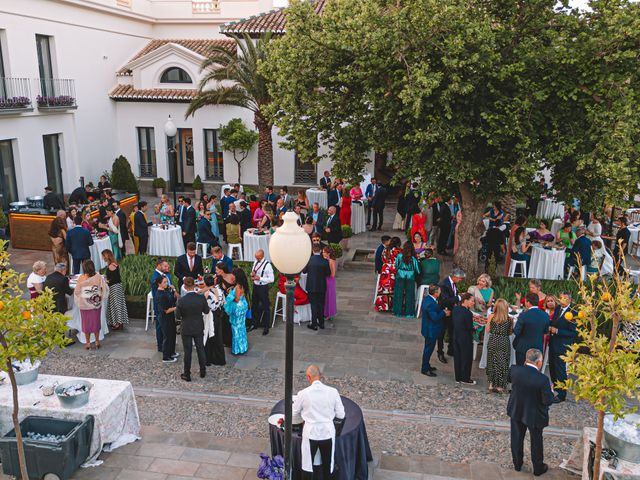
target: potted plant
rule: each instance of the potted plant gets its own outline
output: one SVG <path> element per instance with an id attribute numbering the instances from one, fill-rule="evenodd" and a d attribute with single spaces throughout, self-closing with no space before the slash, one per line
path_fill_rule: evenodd
<path id="1" fill-rule="evenodd" d="M 6 370 L 11 386 L 13 398 L 13 407 L 12 418 L 16 436 L 16 440 L 21 477 L 30 478 L 27 471 L 25 453 L 19 418 L 18 390 L 14 373 L 13 363 L 29 361 L 34 363 L 44 358 L 47 353 L 58 347 L 63 348 L 69 342 L 65 336 L 67 318 L 62 314 L 53 312 L 54 302 L 51 290 L 47 289 L 35 299 L 23 299 L 23 289 L 24 275 L 16 273 L 11 267 L 8 253 L 4 249 L 4 242 L 0 242 L 0 269 L 3 273 L 0 280 L 0 368 Z"/>
<path id="2" fill-rule="evenodd" d="M 203 185 L 201 178 L 198 174 L 194 180 L 192 184 L 193 190 L 194 188 L 195 199 L 196 201 L 200 199 L 201 198 Z"/>
<path id="3" fill-rule="evenodd" d="M 156 195 L 157 197 L 161 197 L 163 193 L 163 191 L 166 186 L 166 182 L 163 178 L 159 177 L 153 180 L 152 185 L 153 187 L 156 191 Z"/>
<path id="4" fill-rule="evenodd" d="M 344 250 L 348 250 L 348 239 L 353 236 L 353 231 L 350 225 L 341 225 L 342 235 L 342 239 L 340 243 L 342 247 Z"/>

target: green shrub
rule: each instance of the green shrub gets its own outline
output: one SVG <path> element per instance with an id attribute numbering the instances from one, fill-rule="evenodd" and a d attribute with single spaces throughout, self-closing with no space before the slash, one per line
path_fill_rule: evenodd
<path id="1" fill-rule="evenodd" d="M 353 236 L 353 231 L 350 225 L 341 225 L 342 234 L 343 238 L 349 238 Z"/>
<path id="2" fill-rule="evenodd" d="M 155 178 L 152 183 L 153 188 L 162 188 L 162 189 L 166 187 L 166 182 L 163 178 L 159 177 L 157 178 Z"/>
<path id="3" fill-rule="evenodd" d="M 193 189 L 196 190 L 202 190 L 203 186 L 203 184 L 200 176 L 198 175 L 197 175 L 194 180 L 192 184 Z"/>
<path id="4" fill-rule="evenodd" d="M 337 259 L 343 256 L 343 250 L 340 244 L 334 243 L 330 243 L 329 245 L 332 249 L 336 258 Z"/>
<path id="5" fill-rule="evenodd" d="M 8 224 L 8 220 L 6 216 L 2 210 L 0 208 L 0 228 L 7 228 Z"/>
<path id="6" fill-rule="evenodd" d="M 112 167 L 111 182 L 113 188 L 124 192 L 133 193 L 139 193 L 138 184 L 128 161 L 124 156 L 121 155 L 115 159 Z"/>

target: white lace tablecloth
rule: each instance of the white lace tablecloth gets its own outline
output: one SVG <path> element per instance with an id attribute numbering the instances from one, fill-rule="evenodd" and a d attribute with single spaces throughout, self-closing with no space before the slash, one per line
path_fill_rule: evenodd
<path id="1" fill-rule="evenodd" d="M 538 204 L 536 215 L 539 218 L 549 219 L 563 217 L 564 215 L 564 202 L 558 202 L 548 199 L 544 199 L 546 200 L 541 200 Z"/>
<path id="2" fill-rule="evenodd" d="M 306 190 L 306 194 L 310 208 L 316 201 L 318 203 L 320 208 L 327 209 L 328 203 L 328 197 L 327 192 L 323 190 L 313 189 Z"/>
<path id="3" fill-rule="evenodd" d="M 351 227 L 354 235 L 357 234 L 362 233 L 366 231 L 366 222 L 365 209 L 363 205 L 352 203 L 351 208 Z"/>
<path id="4" fill-rule="evenodd" d="M 558 218 L 554 219 L 551 225 L 550 231 L 554 236 L 555 237 L 558 232 L 559 231 L 560 231 L 564 224 L 564 222 L 561 218 Z"/>
<path id="5" fill-rule="evenodd" d="M 94 427 L 89 456 L 83 466 L 96 466 L 103 463 L 97 459 L 102 450 L 111 451 L 119 447 L 140 439 L 140 423 L 136 401 L 131 383 L 127 381 L 118 381 L 88 378 L 81 378 L 93 384 L 88 405 L 74 409 L 66 409 L 61 406 L 58 399 L 55 395 L 44 397 L 39 386 L 81 379 L 77 377 L 71 377 L 40 374 L 35 382 L 27 385 L 20 386 L 18 391 L 20 408 L 18 417 L 21 421 L 27 416 L 34 415 L 74 421 L 83 420 L 88 415 L 94 416 Z M 0 387 L 0 435 L 4 435 L 13 429 L 11 415 L 13 407 L 11 389 L 7 383 Z"/>
<path id="6" fill-rule="evenodd" d="M 77 337 L 79 342 L 83 344 L 86 343 L 84 334 L 82 334 L 82 323 L 80 311 L 75 304 L 75 299 L 73 295 L 67 296 L 67 303 L 69 310 L 65 313 L 70 319 L 67 323 L 68 328 L 78 331 Z M 99 340 L 102 341 L 109 332 L 106 319 L 106 313 L 108 300 L 108 296 L 103 299 L 100 318 L 101 320 L 101 326 L 99 334 Z M 95 334 L 91 334 L 90 341 L 95 342 Z M 75 282 L 70 282 L 70 287 L 75 289 Z"/>
<path id="7" fill-rule="evenodd" d="M 182 231 L 180 226 L 172 226 L 165 230 L 164 230 L 158 226 L 152 226 L 149 230 L 149 239 L 148 252 L 150 255 L 167 257 L 177 257 L 184 254 L 185 252 L 182 235 Z"/>
<path id="8" fill-rule="evenodd" d="M 552 250 L 548 250 L 538 246 L 534 245 L 532 249 L 531 259 L 528 272 L 528 277 L 534 279 L 541 279 L 556 280 L 564 278 L 565 249 Z"/>
<path id="9" fill-rule="evenodd" d="M 269 250 L 269 242 L 270 236 L 269 234 L 261 235 L 255 235 L 249 231 L 245 231 L 243 238 L 243 255 L 245 261 L 252 262 L 255 260 L 255 252 L 261 248 L 264 252 L 265 258 L 270 261 Z"/>
<path id="10" fill-rule="evenodd" d="M 583 429 L 583 433 L 575 442 L 571 453 L 569 459 L 565 459 L 559 467 L 577 475 L 581 475 L 581 480 L 590 480 L 589 476 L 588 465 L 590 449 L 590 442 L 595 442 L 596 432 L 596 428 L 587 427 Z M 615 470 L 609 467 L 607 460 L 601 459 L 599 480 L 603 479 L 605 473 L 614 473 L 618 475 L 627 475 L 632 478 L 640 477 L 640 464 L 636 464 L 622 460 L 618 460 L 618 464 Z"/>
<path id="11" fill-rule="evenodd" d="M 102 258 L 101 252 L 106 249 L 112 250 L 112 246 L 110 240 L 108 236 L 100 238 L 94 238 L 93 240 L 94 244 L 89 247 L 90 251 L 91 259 L 94 263 L 96 270 L 106 268 L 106 264 Z M 73 260 L 70 254 L 70 260 L 72 264 Z M 82 265 L 80 268 L 82 273 Z"/>

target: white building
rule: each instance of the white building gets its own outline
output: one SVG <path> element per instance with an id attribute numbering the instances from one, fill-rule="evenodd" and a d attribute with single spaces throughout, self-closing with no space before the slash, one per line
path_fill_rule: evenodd
<path id="1" fill-rule="evenodd" d="M 119 154 L 127 157 L 135 174 L 145 180 L 157 176 L 168 179 L 167 141 L 163 127 L 170 114 L 179 131 L 177 141 L 180 177 L 188 187 L 196 174 L 208 185 L 237 182 L 237 168 L 230 153 L 218 151 L 215 130 L 235 116 L 242 118 L 248 127 L 253 128 L 251 112 L 235 107 L 224 106 L 206 107 L 185 121 L 184 114 L 200 77 L 199 66 L 208 45 L 214 42 L 231 43 L 220 31 L 220 25 L 272 9 L 272 0 L 3 0 L 0 4 L 0 164 L 3 174 L 0 178 L 0 193 L 5 209 L 9 202 L 42 193 L 46 184 L 68 193 L 78 185 L 80 177 L 95 182 Z M 274 181 L 277 186 L 317 182 L 317 173 L 331 166 L 328 161 L 310 169 L 308 164 L 297 164 L 293 152 L 282 150 L 274 136 Z M 242 165 L 242 183 L 257 184 L 257 152 L 255 148 Z"/>

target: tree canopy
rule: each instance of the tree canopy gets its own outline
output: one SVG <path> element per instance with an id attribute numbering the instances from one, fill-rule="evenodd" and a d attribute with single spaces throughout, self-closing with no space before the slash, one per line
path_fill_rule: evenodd
<path id="1" fill-rule="evenodd" d="M 478 239 L 481 205 L 503 194 L 527 192 L 541 167 L 551 167 L 554 184 L 566 198 L 579 195 L 602 201 L 605 193 L 598 183 L 606 182 L 612 198 L 637 189 L 635 181 L 638 165 L 638 98 L 638 62 L 640 22 L 639 6 L 626 0 L 592 1 L 590 14 L 555 7 L 556 0 L 328 0 L 322 15 L 317 15 L 309 2 L 293 1 L 288 10 L 287 34 L 271 43 L 267 61 L 260 66 L 270 84 L 272 116 L 289 145 L 307 158 L 317 158 L 317 141 L 331 146 L 327 154 L 335 161 L 335 173 L 349 177 L 365 168 L 368 150 L 390 151 L 397 178 L 420 178 L 424 187 L 441 192 L 444 185 L 456 184 L 462 193 L 466 224 L 460 234 Z"/>
<path id="2" fill-rule="evenodd" d="M 240 118 L 233 118 L 225 125 L 221 125 L 219 131 L 219 138 L 222 143 L 222 149 L 231 152 L 238 168 L 238 183 L 241 183 L 241 164 L 247 157 L 250 151 L 258 140 L 258 133 L 248 129 Z"/>

